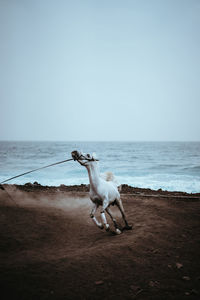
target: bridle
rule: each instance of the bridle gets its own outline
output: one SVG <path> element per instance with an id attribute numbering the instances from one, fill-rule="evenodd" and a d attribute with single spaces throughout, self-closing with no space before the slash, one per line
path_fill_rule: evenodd
<path id="1" fill-rule="evenodd" d="M 86 163 L 85 163 L 80 160 L 93 161 L 99 161 L 99 160 L 92 157 L 92 158 L 87 157 L 82 154 L 78 155 L 78 156 L 77 158 L 77 153 L 75 158 L 74 156 L 73 159 L 78 161 L 81 165 L 86 166 Z"/>

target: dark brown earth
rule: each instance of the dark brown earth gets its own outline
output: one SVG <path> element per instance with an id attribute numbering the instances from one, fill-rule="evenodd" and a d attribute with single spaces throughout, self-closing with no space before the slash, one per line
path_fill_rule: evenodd
<path id="1" fill-rule="evenodd" d="M 89 217 L 91 204 L 87 194 L 88 186 L 61 187 L 43 187 L 36 183 L 22 186 L 5 185 L 6 190 L 0 190 L 0 285 L 1 299 L 68 299 L 158 299 L 200 299 L 200 232 L 199 228 L 200 194 L 189 194 L 178 192 L 155 191 L 143 189 L 132 188 L 124 185 L 122 189 L 122 199 L 128 220 L 133 226 L 133 231 L 125 231 L 120 235 L 115 235 L 96 228 Z M 119 223 L 123 225 L 116 207 L 111 208 Z M 11 195 L 12 199 L 8 195 L 6 191 Z"/>

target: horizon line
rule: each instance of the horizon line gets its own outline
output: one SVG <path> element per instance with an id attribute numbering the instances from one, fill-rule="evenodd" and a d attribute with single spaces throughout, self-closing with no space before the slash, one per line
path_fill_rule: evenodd
<path id="1" fill-rule="evenodd" d="M 0 142 L 65 142 L 74 143 L 79 142 L 90 143 L 94 142 L 95 143 L 102 142 L 107 143 L 111 142 L 115 143 L 120 143 L 137 142 L 145 142 L 143 143 L 152 142 L 200 142 L 200 140 L 22 140 L 24 139 L 14 140 L 16 139 L 10 140 L 10 139 L 8 140 L 0 139 Z"/>

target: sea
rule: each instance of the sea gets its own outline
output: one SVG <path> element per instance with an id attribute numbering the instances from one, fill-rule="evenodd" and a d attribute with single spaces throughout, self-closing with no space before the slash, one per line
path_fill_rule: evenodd
<path id="1" fill-rule="evenodd" d="M 57 142 L 5 141 L 0 141 L 0 182 L 22 173 L 70 158 L 72 150 L 78 150 L 87 153 L 95 153 L 99 160 L 100 173 L 112 172 L 115 176 L 120 184 L 127 184 L 134 187 L 144 188 L 159 189 L 171 191 L 182 191 L 190 193 L 200 193 L 200 142 Z M 42 185 L 52 186 L 89 184 L 87 170 L 75 161 L 70 161 L 65 163 L 34 172 L 12 180 L 6 183 L 15 184 L 24 184 L 28 182 L 34 183 L 36 181 Z"/>

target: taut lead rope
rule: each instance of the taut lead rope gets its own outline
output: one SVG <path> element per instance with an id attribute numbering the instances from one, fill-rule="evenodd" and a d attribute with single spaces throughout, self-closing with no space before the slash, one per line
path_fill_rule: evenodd
<path id="1" fill-rule="evenodd" d="M 65 160 L 58 162 L 42 167 L 26 172 L 15 176 L 5 180 L 1 182 L 0 183 L 0 189 L 4 190 L 7 194 L 10 199 L 14 202 L 16 206 L 18 206 L 17 204 L 5 188 L 2 184 L 6 182 L 19 177 L 25 175 L 36 171 L 39 170 L 47 168 L 51 166 L 57 165 L 59 164 L 73 160 L 74 159 L 69 159 Z"/>
<path id="2" fill-rule="evenodd" d="M 59 164 L 73 160 L 74 159 L 69 159 L 65 160 L 58 162 L 42 167 L 26 172 L 22 174 L 20 174 L 5 180 L 1 182 L 0 181 L 0 185 L 6 182 L 19 177 L 25 175 L 36 171 L 39 170 L 47 168 L 51 166 L 57 165 Z"/>

